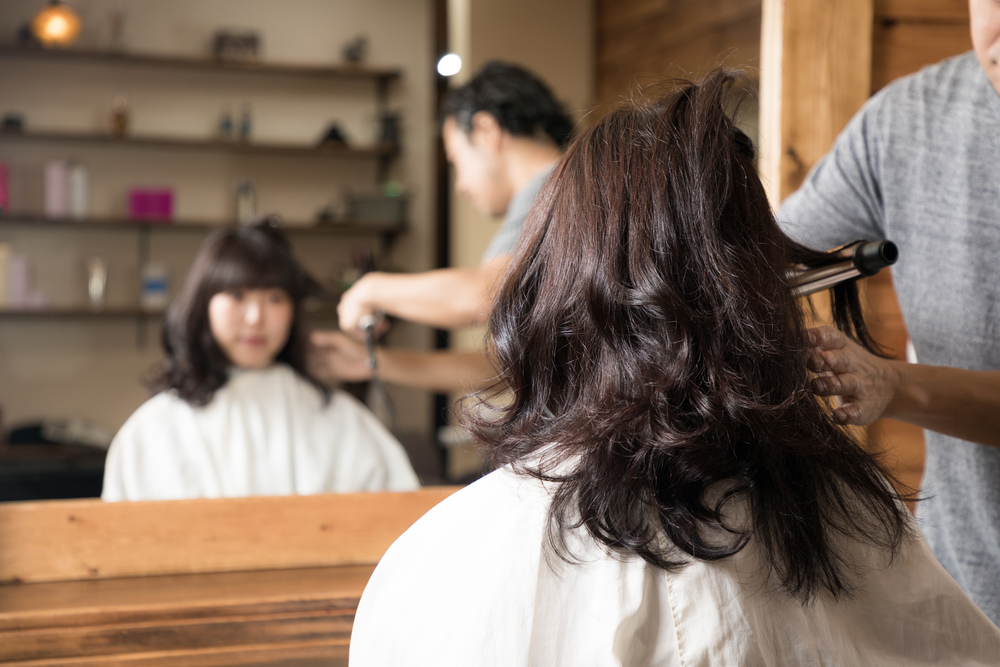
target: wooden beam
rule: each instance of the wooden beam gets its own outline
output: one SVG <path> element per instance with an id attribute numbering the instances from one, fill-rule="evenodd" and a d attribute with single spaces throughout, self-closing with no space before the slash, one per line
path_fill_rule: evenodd
<path id="1" fill-rule="evenodd" d="M 907 21 L 930 21 L 937 22 L 944 21 L 963 22 L 968 26 L 968 0 L 874 0 L 874 12 L 876 17 Z"/>
<path id="2" fill-rule="evenodd" d="M 917 71 L 922 67 L 970 50 L 972 43 L 967 20 L 959 22 L 915 22 L 877 21 L 873 37 L 872 90 L 876 91 L 895 79 Z"/>
<path id="3" fill-rule="evenodd" d="M 382 493 L 118 503 L 90 500 L 8 503 L 0 505 L 0 582 L 34 582 L 191 573 L 375 564 L 395 539 L 427 511 L 459 487 L 432 487 L 409 493 Z"/>
<path id="4" fill-rule="evenodd" d="M 761 172 L 773 206 L 777 207 L 781 200 L 798 188 L 808 171 L 829 149 L 835 137 L 867 98 L 871 90 L 871 38 L 873 27 L 873 0 L 764 0 L 762 26 L 760 128 L 761 134 Z"/>
<path id="5" fill-rule="evenodd" d="M 718 66 L 749 68 L 750 79 L 756 79 L 759 57 L 760 18 L 758 13 L 746 17 L 743 21 L 729 24 L 723 29 L 701 35 L 683 44 L 657 44 L 655 49 L 641 43 L 630 57 L 616 60 L 605 58 L 598 63 L 597 100 L 603 104 L 613 104 L 640 91 L 646 86 L 659 84 L 672 78 L 695 78 Z"/>
<path id="6" fill-rule="evenodd" d="M 597 48 L 595 63 L 597 98 L 598 104 L 613 104 L 642 90 L 644 86 L 678 78 L 695 78 L 720 64 L 729 67 L 748 67 L 754 81 L 759 64 L 761 0 L 599 0 L 598 5 Z"/>

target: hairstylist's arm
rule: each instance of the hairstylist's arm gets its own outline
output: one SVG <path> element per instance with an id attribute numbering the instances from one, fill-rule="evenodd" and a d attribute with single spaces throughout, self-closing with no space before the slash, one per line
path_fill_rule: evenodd
<path id="1" fill-rule="evenodd" d="M 376 359 L 379 375 L 385 382 L 442 392 L 479 390 L 491 384 L 496 375 L 485 355 L 474 351 L 416 351 L 379 347 L 376 351 Z M 326 381 L 342 381 L 357 382 L 371 379 L 365 346 L 347 335 L 334 331 L 316 331 L 311 336 L 312 349 L 309 369 L 319 378 Z"/>
<path id="2" fill-rule="evenodd" d="M 338 308 L 338 316 L 341 328 L 348 333 L 356 332 L 360 318 L 378 311 L 409 321 L 441 328 L 451 328 L 472 325 L 485 321 L 488 311 L 490 290 L 507 267 L 509 257 L 505 255 L 473 268 L 447 268 L 412 274 L 398 274 L 371 272 L 361 277 L 341 298 Z"/>
<path id="3" fill-rule="evenodd" d="M 810 369 L 820 374 L 813 382 L 813 391 L 819 395 L 838 397 L 840 405 L 833 413 L 844 424 L 867 425 L 880 418 L 896 419 L 950 436 L 986 445 L 1000 447 L 1000 371 L 985 372 L 907 363 L 902 361 L 883 359 L 871 354 L 834 327 L 820 327 L 809 331 L 816 352 L 810 362 Z"/>

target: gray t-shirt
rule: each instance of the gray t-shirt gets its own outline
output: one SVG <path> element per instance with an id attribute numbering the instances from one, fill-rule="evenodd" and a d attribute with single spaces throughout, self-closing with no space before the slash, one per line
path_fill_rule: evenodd
<path id="1" fill-rule="evenodd" d="M 893 240 L 900 248 L 900 258 L 893 270 L 896 291 L 919 363 L 977 370 L 1000 370 L 1000 99 L 972 52 L 942 62 L 898 81 L 872 97 L 841 134 L 830 154 L 817 164 L 800 190 L 788 198 L 778 214 L 783 228 L 791 237 L 815 249 L 826 249 L 860 238 Z M 927 456 L 918 519 L 938 559 L 994 623 L 1000 624 L 1000 449 L 926 432 Z"/>
<path id="2" fill-rule="evenodd" d="M 481 258 L 482 263 L 488 263 L 498 256 L 512 253 L 522 233 L 524 222 L 536 197 L 549 174 L 552 172 L 552 166 L 545 169 L 514 193 L 509 204 L 502 223 Z"/>

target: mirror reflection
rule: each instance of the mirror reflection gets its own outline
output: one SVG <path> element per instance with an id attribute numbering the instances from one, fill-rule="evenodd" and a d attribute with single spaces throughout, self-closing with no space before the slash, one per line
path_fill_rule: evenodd
<path id="1" fill-rule="evenodd" d="M 641 61 L 615 47 L 634 41 L 595 37 L 623 22 L 644 22 L 611 3 L 567 1 L 489 9 L 491 21 L 472 20 L 470 3 L 341 0 L 321 6 L 223 1 L 212 6 L 85 0 L 50 6 L 43 0 L 11 0 L 0 12 L 0 240 L 0 422 L 7 441 L 0 445 L 0 500 L 93 497 L 162 497 L 163 491 L 124 490 L 151 469 L 160 481 L 137 484 L 210 497 L 238 493 L 305 493 L 366 488 L 409 488 L 390 472 L 408 467 L 422 485 L 470 482 L 485 470 L 477 448 L 455 421 L 454 400 L 489 384 L 496 373 L 479 347 L 489 287 L 505 269 L 524 215 L 574 129 L 595 108 L 665 74 L 704 69 L 705 54 L 665 41 L 657 46 L 672 64 Z M 241 387 L 275 369 L 246 368 L 216 332 L 206 310 L 200 334 L 220 352 L 211 377 L 187 378 L 203 393 L 187 396 L 163 377 L 172 355 L 161 343 L 205 239 L 221 228 L 235 228 L 274 213 L 294 260 L 321 288 L 294 306 L 290 337 L 302 339 L 307 365 L 297 368 L 277 353 L 272 360 L 292 386 L 317 393 L 323 411 L 363 402 L 351 419 L 368 424 L 373 416 L 407 456 L 397 467 L 387 438 L 357 435 L 335 419 L 322 446 L 309 439 L 305 403 L 270 388 L 240 399 L 264 404 L 252 435 L 244 418 L 226 417 L 224 425 L 208 416 Z M 759 17 L 753 12 L 737 20 L 748 25 L 737 61 L 756 58 Z M 167 475 L 167 459 L 196 444 L 201 463 Z M 150 417 L 166 397 L 172 391 L 184 416 Z M 212 446 L 241 454 L 226 464 Z M 363 471 L 350 482 L 338 476 L 353 465 Z M 272 433 L 282 413 L 291 421 L 279 435 Z M 62 16 L 70 30 L 59 32 L 50 15 Z"/>
<path id="2" fill-rule="evenodd" d="M 292 256 L 290 245 L 271 220 L 214 232 L 202 246 L 178 295 L 167 314 L 163 332 L 164 360 L 149 382 L 156 395 L 135 412 L 117 433 L 108 453 L 101 497 L 107 501 L 228 497 L 417 489 L 419 482 L 401 445 L 367 408 L 344 391 L 328 389 L 309 373 L 302 309 L 305 298 L 322 290 Z"/>

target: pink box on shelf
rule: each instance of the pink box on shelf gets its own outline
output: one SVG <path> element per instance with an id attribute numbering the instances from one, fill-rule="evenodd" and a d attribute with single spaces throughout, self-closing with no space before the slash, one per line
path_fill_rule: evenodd
<path id="1" fill-rule="evenodd" d="M 164 188 L 131 188 L 128 194 L 128 214 L 130 219 L 139 220 L 152 220 L 168 222 L 172 219 L 173 205 L 173 190 Z"/>

